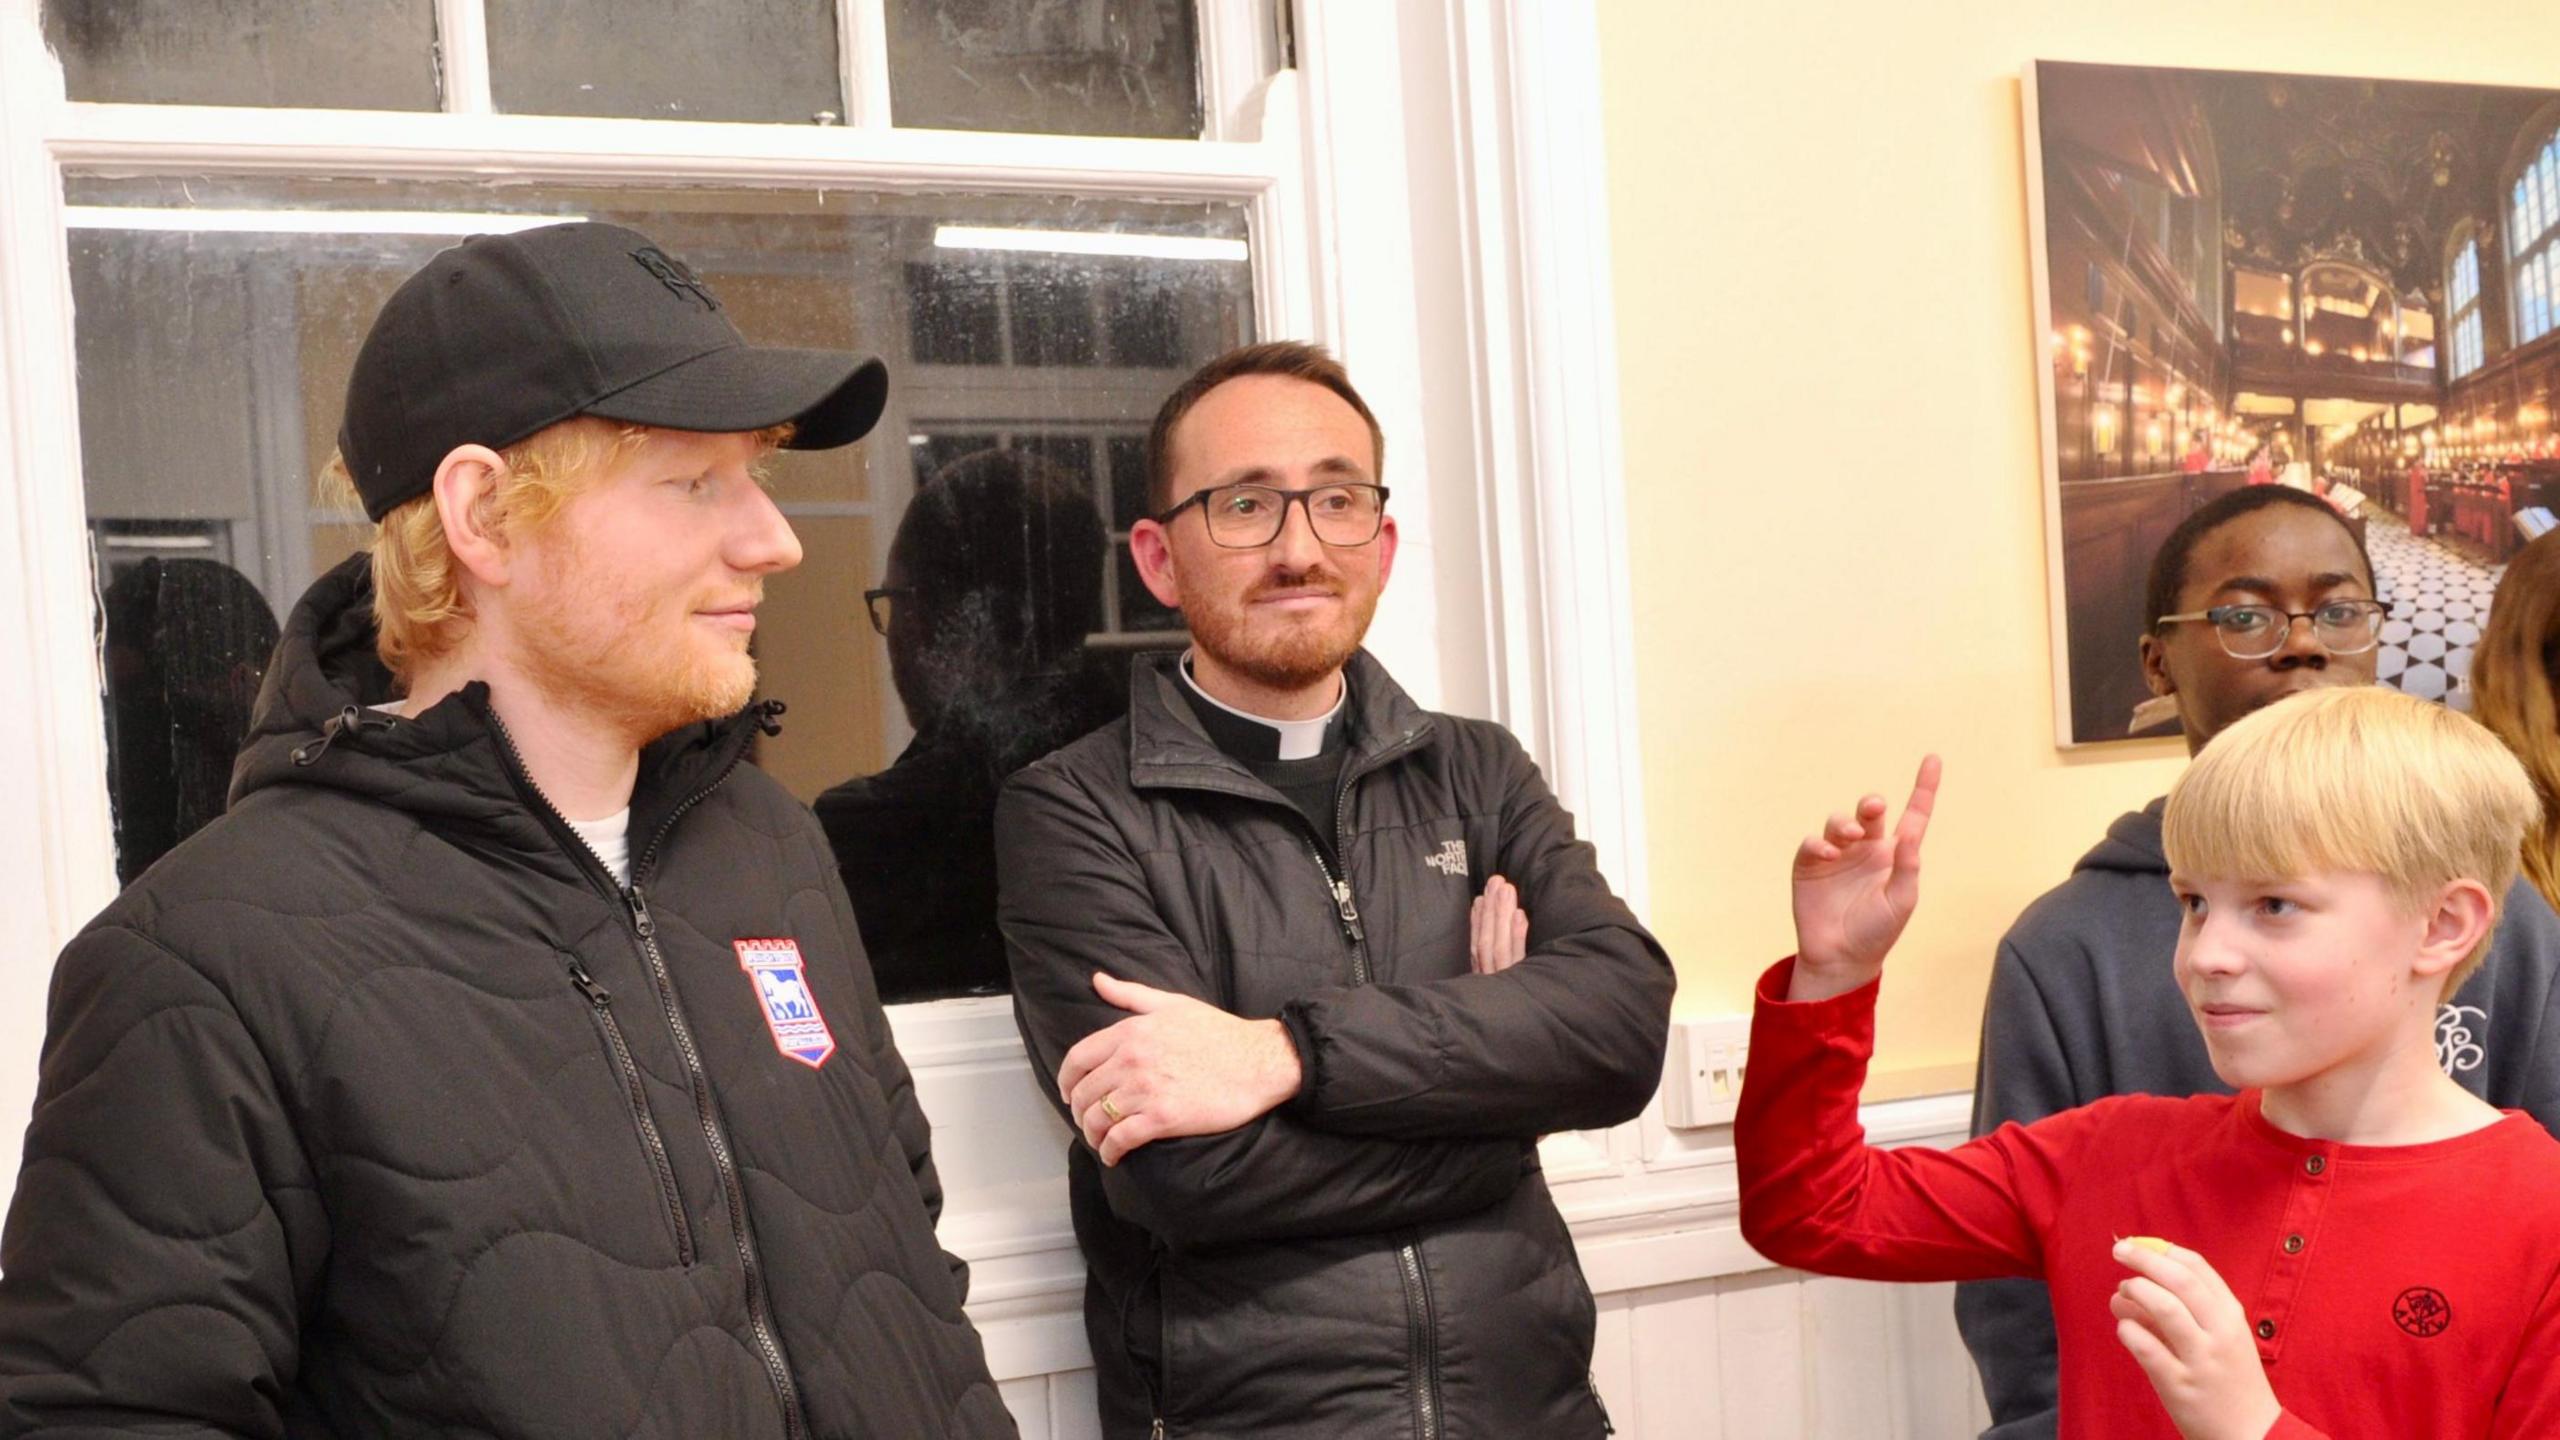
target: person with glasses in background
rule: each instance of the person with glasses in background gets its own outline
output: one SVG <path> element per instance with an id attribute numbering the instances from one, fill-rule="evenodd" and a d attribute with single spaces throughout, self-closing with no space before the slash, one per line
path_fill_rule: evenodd
<path id="1" fill-rule="evenodd" d="M 2000 941 L 1988 994 L 1975 1084 L 1973 1134 L 2035 1120 L 2115 1094 L 2225 1094 L 2171 970 L 2183 911 L 2170 886 L 2162 839 L 2164 799 L 2118 818 L 2066 880 L 2030 905 Z M 2282 485 L 2240 488 L 2200 507 L 2166 537 L 2149 570 L 2139 660 L 2152 693 L 2173 699 L 2191 757 L 2237 720 L 2302 689 L 2375 683 L 2377 651 L 2390 606 L 2379 597 L 2361 533 L 2324 499 Z M 2549 1129 L 2560 1121 L 2560 1014 L 2552 980 L 2560 961 L 2560 917 L 2522 878 L 2507 894 L 2498 930 L 2482 968 L 2438 1011 L 2438 1060 L 2460 1084 L 2497 1106 L 2527 1110 Z M 2046 1288 L 2038 1281 L 2006 1280 L 1959 1285 L 1955 1316 L 1979 1370 L 1994 1423 L 1985 1440 L 2055 1436 L 2058 1398 L 2055 1332 Z"/>
<path id="2" fill-rule="evenodd" d="M 1153 594 L 1182 613 L 1192 648 L 1134 667 L 1127 716 L 1016 774 L 997 806 L 999 905 L 1021 1029 L 1052 1100 L 1078 1132 L 1069 1167 L 1074 1223 L 1089 1264 L 1086 1315 L 1106 1436 L 1600 1436 L 1607 1423 L 1589 1374 L 1595 1305 L 1538 1168 L 1536 1137 L 1633 1118 L 1658 1085 L 1674 982 L 1667 956 L 1608 886 L 1519 742 L 1496 724 L 1423 711 L 1360 645 L 1397 551 L 1377 423 L 1338 363 L 1315 346 L 1274 342 L 1228 353 L 1188 380 L 1161 408 L 1148 443 L 1152 515 L 1132 528 L 1133 562 Z"/>
<path id="3" fill-rule="evenodd" d="M 891 679 L 915 736 L 887 769 L 831 787 L 812 806 L 829 839 L 885 1003 L 1003 991 L 1008 967 L 996 927 L 993 816 L 998 788 L 1020 766 L 1100 726 L 1118 713 L 1126 687 L 1085 642 L 1101 626 L 1107 535 L 1101 514 L 1072 477 L 1024 450 L 985 449 L 958 458 L 927 477 L 900 518 L 880 586 L 863 592 L 869 620 L 886 645 Z"/>

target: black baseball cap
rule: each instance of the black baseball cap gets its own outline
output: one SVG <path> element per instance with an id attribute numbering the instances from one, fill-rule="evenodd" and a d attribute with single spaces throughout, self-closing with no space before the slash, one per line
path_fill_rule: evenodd
<path id="1" fill-rule="evenodd" d="M 443 457 L 464 443 L 503 448 L 578 414 L 689 431 L 736 433 L 792 421 L 791 449 L 827 449 L 853 442 L 874 427 L 886 402 L 887 372 L 881 360 L 852 352 L 750 346 L 697 275 L 637 231 L 606 223 L 580 222 L 470 239 L 437 255 L 385 302 L 355 360 L 338 441 L 369 518 L 378 521 L 399 505 L 428 492 Z"/>

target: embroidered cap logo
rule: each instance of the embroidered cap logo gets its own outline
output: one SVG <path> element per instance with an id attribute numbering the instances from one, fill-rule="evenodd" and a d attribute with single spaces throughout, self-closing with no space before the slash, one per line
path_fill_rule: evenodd
<path id="1" fill-rule="evenodd" d="M 720 303 L 703 282 L 682 262 L 651 245 L 630 252 L 632 258 L 678 297 L 699 300 L 706 311 L 716 311 L 721 308 Z"/>

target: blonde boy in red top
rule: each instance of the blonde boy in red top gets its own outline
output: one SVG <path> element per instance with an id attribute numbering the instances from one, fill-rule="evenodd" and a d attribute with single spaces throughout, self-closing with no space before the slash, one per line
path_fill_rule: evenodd
<path id="1" fill-rule="evenodd" d="M 2537 801 L 2518 764 L 2487 732 L 2458 714 L 2375 686 L 2308 692 L 2263 709 L 2226 729 L 2171 789 L 2163 839 L 2185 915 L 2174 965 L 2229 1097 L 2113 1097 L 1944 1152 L 1867 1148 L 1856 1118 L 1882 961 L 1915 907 L 1921 843 L 1938 783 L 1932 757 L 1894 829 L 1876 796 L 1802 844 L 1793 863 L 1798 954 L 1762 979 L 1737 1133 L 1745 1236 L 1774 1261 L 1824 1273 L 1896 1281 L 2039 1277 L 2052 1289 L 2060 1349 L 2062 1436 L 2254 1440 L 2560 1437 L 2560 1144 L 2522 1112 L 2494 1110 L 2445 1076 L 2433 1050 L 2436 1007 L 2483 953 Z"/>

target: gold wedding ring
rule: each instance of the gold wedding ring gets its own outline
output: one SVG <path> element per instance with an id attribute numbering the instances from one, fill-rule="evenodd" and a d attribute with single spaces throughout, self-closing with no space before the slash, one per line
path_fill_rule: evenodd
<path id="1" fill-rule="evenodd" d="M 1111 1096 L 1107 1095 L 1100 1101 L 1100 1107 L 1114 1125 L 1124 1120 L 1126 1116 L 1116 1104 Z"/>

